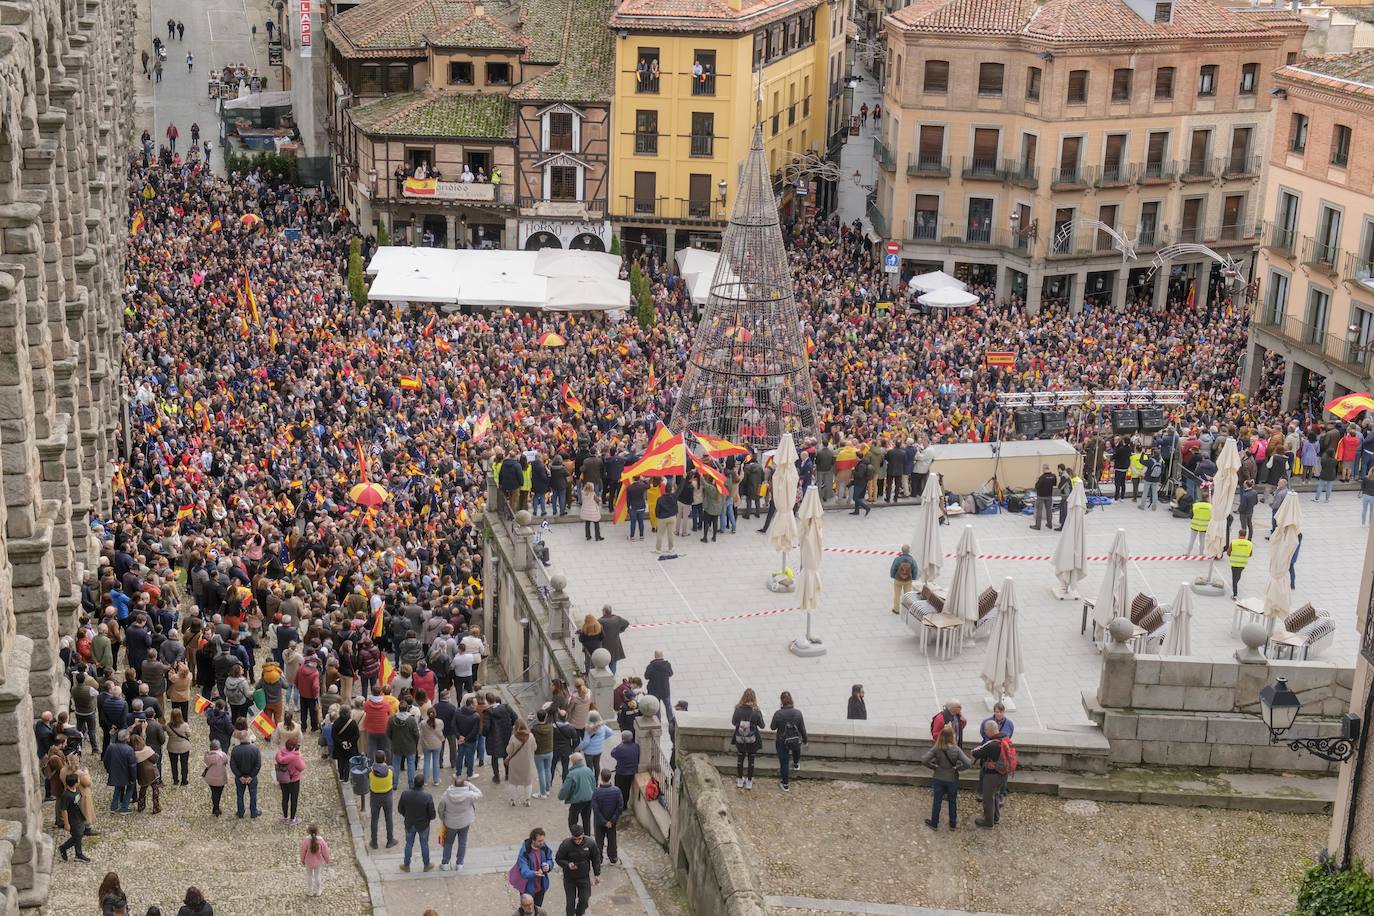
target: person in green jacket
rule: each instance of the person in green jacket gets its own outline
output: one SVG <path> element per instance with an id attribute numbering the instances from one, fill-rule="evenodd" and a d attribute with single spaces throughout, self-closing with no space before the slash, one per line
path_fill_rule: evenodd
<path id="1" fill-rule="evenodd" d="M 112 671 L 114 667 L 114 660 L 112 643 L 107 631 L 105 622 L 98 626 L 95 636 L 92 640 L 92 656 L 99 669 L 103 671 Z"/>
<path id="2" fill-rule="evenodd" d="M 559 793 L 559 800 L 566 802 L 569 806 L 568 822 L 570 833 L 576 823 L 582 822 L 584 832 L 588 831 L 591 815 L 591 802 L 596 786 L 596 779 L 590 768 L 586 765 L 584 754 L 575 751 L 569 759 L 570 766 Z"/>
<path id="3" fill-rule="evenodd" d="M 391 752 L 390 761 L 392 769 L 398 773 L 404 770 L 407 774 L 407 787 L 414 782 L 419 741 L 419 721 L 408 700 L 402 699 L 397 712 L 388 721 L 386 734 L 390 744 Z"/>

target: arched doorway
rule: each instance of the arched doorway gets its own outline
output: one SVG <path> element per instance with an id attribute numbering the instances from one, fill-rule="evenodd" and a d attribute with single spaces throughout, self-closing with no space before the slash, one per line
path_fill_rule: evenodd
<path id="1" fill-rule="evenodd" d="M 545 248 L 561 248 L 562 244 L 557 236 L 551 233 L 544 231 L 537 231 L 529 236 L 525 245 L 525 250 L 537 250 Z"/>
<path id="2" fill-rule="evenodd" d="M 606 250 L 602 239 L 597 235 L 593 233 L 581 233 L 573 238 L 569 246 L 570 249 L 599 252 L 603 252 Z"/>

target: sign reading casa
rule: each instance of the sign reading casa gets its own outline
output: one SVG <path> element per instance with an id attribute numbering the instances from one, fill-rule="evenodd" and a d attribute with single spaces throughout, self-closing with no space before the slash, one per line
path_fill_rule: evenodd
<path id="1" fill-rule="evenodd" d="M 305 58 L 311 57 L 312 53 L 313 16 L 312 9 L 313 0 L 299 0 L 299 14 L 300 30 L 299 39 L 300 57 Z"/>

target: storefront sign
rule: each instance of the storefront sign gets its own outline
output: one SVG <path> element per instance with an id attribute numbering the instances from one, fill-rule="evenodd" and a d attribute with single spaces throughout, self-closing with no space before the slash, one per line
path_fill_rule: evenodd
<path id="1" fill-rule="evenodd" d="M 269 58 L 268 62 L 270 66 L 279 66 L 283 64 L 283 51 L 281 42 L 277 41 L 272 41 L 268 43 L 268 54 Z"/>
<path id="2" fill-rule="evenodd" d="M 530 220 L 522 219 L 519 224 L 519 248 L 526 248 L 531 237 L 540 236 L 541 247 L 555 247 L 548 244 L 550 236 L 558 240 L 559 246 L 565 248 L 586 247 L 586 236 L 591 236 L 600 240 L 603 246 L 600 250 L 609 250 L 611 232 L 609 221 L 597 221 L 538 219 Z"/>
<path id="3" fill-rule="evenodd" d="M 313 16 L 312 9 L 314 0 L 299 0 L 299 19 L 300 23 L 299 44 L 301 58 L 307 58 L 312 56 Z"/>
<path id="4" fill-rule="evenodd" d="M 408 179 L 403 186 L 403 196 L 413 198 L 481 202 L 495 202 L 497 185 L 489 183 L 438 181 L 433 179 Z"/>

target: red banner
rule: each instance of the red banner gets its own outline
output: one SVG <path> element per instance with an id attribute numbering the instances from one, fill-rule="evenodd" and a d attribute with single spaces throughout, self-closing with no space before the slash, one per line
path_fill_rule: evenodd
<path id="1" fill-rule="evenodd" d="M 987 351 L 986 356 L 986 365 L 990 367 L 1011 367 L 1015 365 L 1016 353 L 1013 351 Z"/>

